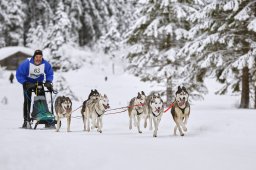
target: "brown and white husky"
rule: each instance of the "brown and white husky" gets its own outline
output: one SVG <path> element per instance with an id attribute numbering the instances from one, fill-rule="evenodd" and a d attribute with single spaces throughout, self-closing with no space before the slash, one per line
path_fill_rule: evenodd
<path id="1" fill-rule="evenodd" d="M 190 114 L 190 105 L 188 101 L 189 94 L 188 93 L 185 87 L 182 87 L 178 86 L 178 90 L 176 91 L 176 95 L 174 105 L 171 110 L 171 113 L 173 117 L 174 121 L 176 124 L 176 126 L 174 128 L 174 135 L 176 135 L 177 128 L 179 131 L 181 136 L 184 136 L 184 132 L 188 131 L 186 126 L 188 118 Z"/>

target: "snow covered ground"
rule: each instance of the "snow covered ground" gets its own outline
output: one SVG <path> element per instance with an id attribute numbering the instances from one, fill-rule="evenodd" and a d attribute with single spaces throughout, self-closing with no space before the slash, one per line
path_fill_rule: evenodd
<path id="1" fill-rule="evenodd" d="M 5 72 L 3 76 L 0 80 L 0 117 L 0 170 L 62 170 L 79 169 L 98 170 L 102 169 L 107 170 L 129 170 L 134 169 L 157 170 L 169 170 L 173 169 L 182 170 L 256 170 L 256 159 L 256 111 L 252 110 L 236 109 L 235 106 L 238 102 L 237 97 L 227 96 L 216 96 L 212 93 L 216 87 L 212 80 L 207 81 L 211 88 L 210 94 L 206 96 L 204 101 L 193 102 L 191 107 L 192 109 L 188 124 L 188 131 L 184 137 L 177 136 L 173 136 L 173 130 L 174 124 L 170 112 L 164 114 L 159 128 L 158 137 L 153 139 L 153 132 L 147 129 L 142 128 L 143 133 L 139 135 L 136 129 L 128 130 L 128 117 L 127 112 L 114 115 L 108 115 L 104 116 L 103 121 L 104 125 L 102 135 L 94 131 L 88 133 L 83 131 L 82 119 L 72 119 L 71 126 L 72 132 L 66 133 L 66 120 L 63 121 L 61 130 L 58 134 L 53 130 L 43 130 L 43 126 L 39 125 L 37 130 L 27 130 L 18 128 L 22 125 L 22 107 L 23 99 L 21 86 L 15 81 L 14 84 L 10 84 L 8 80 L 10 72 Z M 123 106 L 127 106 L 129 100 L 137 94 L 137 92 L 143 90 L 148 93 L 154 89 L 147 84 L 139 82 L 138 79 L 126 74 L 122 74 L 110 75 L 108 70 L 96 69 L 85 67 L 77 71 L 72 71 L 64 74 L 71 88 L 77 95 L 79 99 L 83 100 L 87 98 L 90 90 L 95 88 L 108 95 L 110 102 L 112 108 Z M 82 103 L 82 101 L 74 103 L 73 108 L 79 107 Z M 73 113 L 73 116 L 80 116 L 80 110 Z M 7 96 L 8 104 L 4 104 L 3 97 Z M 104 82 L 105 75 L 108 75 L 108 81 Z"/>

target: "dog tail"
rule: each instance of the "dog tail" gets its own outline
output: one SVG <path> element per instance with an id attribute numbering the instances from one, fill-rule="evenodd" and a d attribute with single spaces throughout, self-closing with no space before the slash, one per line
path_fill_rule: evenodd
<path id="1" fill-rule="evenodd" d="M 131 113 L 133 108 L 132 107 L 128 107 L 128 113 L 129 117 L 131 117 Z M 129 106 L 132 106 L 134 103 L 135 98 L 132 98 L 130 102 L 129 101 Z"/>
<path id="2" fill-rule="evenodd" d="M 81 113 L 83 121 L 84 121 L 84 114 L 83 114 L 85 111 L 86 104 L 87 100 L 85 100 L 82 105 Z"/>

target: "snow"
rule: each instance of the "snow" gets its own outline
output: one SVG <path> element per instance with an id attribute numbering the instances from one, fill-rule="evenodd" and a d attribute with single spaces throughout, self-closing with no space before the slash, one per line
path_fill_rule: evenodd
<path id="1" fill-rule="evenodd" d="M 31 56 L 33 56 L 34 52 L 34 50 L 29 48 L 18 46 L 8 46 L 10 47 L 5 47 L 0 49 L 0 60 L 4 59 L 9 56 L 17 52 L 22 52 L 29 55 L 28 57 Z"/>
<path id="2" fill-rule="evenodd" d="M 256 19 L 253 19 L 248 25 L 248 30 L 252 30 L 252 31 L 256 32 Z"/>
<path id="3" fill-rule="evenodd" d="M 103 117 L 103 133 L 99 134 L 95 130 L 88 133 L 83 131 L 83 127 L 82 120 L 78 118 L 73 118 L 71 124 L 71 133 L 66 133 L 66 122 L 64 119 L 59 134 L 53 130 L 43 130 L 43 126 L 39 125 L 38 130 L 30 130 L 20 129 L 22 122 L 22 108 L 23 98 L 21 85 L 16 81 L 11 85 L 8 80 L 10 73 L 9 71 L 5 71 L 2 79 L 0 79 L 0 101 L 6 96 L 8 100 L 8 104 L 0 103 L 1 114 L 0 125 L 1 146 L 0 159 L 1 170 L 50 170 L 57 169 L 62 170 L 79 169 L 100 170 L 98 169 L 111 170 L 120 170 L 141 169 L 154 170 L 159 169 L 163 170 L 172 169 L 186 170 L 190 169 L 203 170 L 226 170 L 230 169 L 235 170 L 255 170 L 256 166 L 255 160 L 256 154 L 256 125 L 255 121 L 256 117 L 255 110 L 245 109 L 237 109 L 238 99 L 236 96 L 217 96 L 213 93 L 220 87 L 212 80 L 208 80 L 207 84 L 210 90 L 204 101 L 191 101 L 191 114 L 188 123 L 188 131 L 184 137 L 178 136 L 173 136 L 174 123 L 171 116 L 170 112 L 164 114 L 160 123 L 158 134 L 158 138 L 153 138 L 153 132 L 147 129 L 142 128 L 143 133 L 139 134 L 136 129 L 128 130 L 128 117 L 127 112 L 113 115 L 107 115 Z M 148 84 L 140 82 L 137 78 L 122 72 L 117 72 L 115 75 L 111 74 L 111 70 L 108 66 L 104 67 L 88 65 L 78 70 L 65 73 L 57 73 L 65 77 L 67 82 L 81 101 L 73 103 L 73 110 L 77 108 L 81 105 L 83 100 L 87 98 L 90 90 L 95 88 L 108 95 L 111 107 L 114 108 L 127 105 L 130 99 L 136 95 L 138 91 L 144 90 L 147 94 L 155 89 Z M 80 110 L 74 112 L 72 116 L 80 116 Z M 104 76 L 108 76 L 108 81 L 104 81 Z"/>

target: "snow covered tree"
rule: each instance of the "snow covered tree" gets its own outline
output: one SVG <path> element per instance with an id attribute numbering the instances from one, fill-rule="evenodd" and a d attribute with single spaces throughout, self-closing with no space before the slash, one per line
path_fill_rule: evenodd
<path id="1" fill-rule="evenodd" d="M 25 44 L 23 45 L 32 47 L 33 48 L 38 46 L 39 47 L 43 46 L 43 42 L 36 42 L 39 40 L 44 40 L 40 38 L 42 38 L 46 39 L 46 34 L 44 37 L 42 36 L 42 32 L 47 32 L 49 25 L 53 18 L 53 13 L 52 8 L 51 8 L 49 3 L 45 0 L 23 0 L 24 5 L 26 5 L 26 9 L 25 12 L 27 17 L 26 18 L 24 26 L 24 30 L 25 34 L 24 33 Z M 32 44 L 36 43 L 36 45 Z"/>
<path id="2" fill-rule="evenodd" d="M 4 47 L 5 45 L 5 40 L 3 34 L 4 31 L 2 30 L 4 29 L 2 24 L 1 26 L 0 24 L 0 48 Z"/>
<path id="3" fill-rule="evenodd" d="M 58 51 L 62 45 L 72 43 L 72 42 L 70 38 L 71 34 L 71 23 L 66 12 L 64 10 L 64 6 L 62 1 L 59 1 L 59 3 L 56 10 L 54 20 L 53 19 L 54 24 L 51 24 L 50 23 L 48 32 L 49 31 L 46 44 L 46 47 L 50 48 L 52 57 L 51 62 L 52 63 L 54 67 L 61 67 L 61 62 L 63 61 L 61 57 L 58 52 Z"/>
<path id="4" fill-rule="evenodd" d="M 79 34 L 79 45 L 83 46 L 84 45 L 91 45 L 96 42 L 96 41 L 101 35 L 106 33 L 106 25 L 104 25 L 104 22 L 108 20 L 109 13 L 108 12 L 106 5 L 106 1 L 98 0 L 81 0 L 83 8 L 83 12 L 81 21 L 82 25 L 82 29 L 80 29 Z"/>
<path id="5" fill-rule="evenodd" d="M 14 0 L 10 1 L 0 1 L 0 18 L 2 35 L 3 35 L 6 46 L 21 45 L 23 45 L 23 30 L 24 20 L 26 16 L 24 12 L 24 6 L 21 0 Z"/>
<path id="6" fill-rule="evenodd" d="M 59 93 L 60 91 L 62 95 L 66 96 L 70 96 L 71 98 L 71 100 L 79 101 L 79 100 L 74 93 L 70 88 L 70 86 L 69 86 L 67 81 L 64 77 L 59 74 L 57 74 L 56 79 L 54 81 L 54 89 L 58 91 Z M 57 97 L 56 95 L 55 97 Z"/>
<path id="7" fill-rule="evenodd" d="M 26 46 L 27 46 L 33 49 L 43 49 L 45 46 L 46 41 L 47 43 L 46 37 L 47 39 L 47 32 L 45 32 L 41 23 L 39 21 L 36 25 L 35 27 L 33 23 L 32 22 L 30 29 L 28 30 L 26 42 Z"/>
<path id="8" fill-rule="evenodd" d="M 127 28 L 129 28 L 134 22 L 136 18 L 137 20 L 136 7 L 137 1 L 133 0 L 135 1 L 129 0 L 131 1 L 124 0 L 118 1 L 108 0 L 107 7 L 109 15 L 109 19 L 105 22 L 106 26 L 106 34 L 102 35 L 96 45 L 96 48 L 103 49 L 105 54 L 110 54 L 113 56 L 118 56 L 117 51 L 119 52 L 121 48 L 125 47 L 122 41 L 123 41 L 127 32 Z"/>
<path id="9" fill-rule="evenodd" d="M 196 65 L 189 64 L 191 68 L 196 68 L 193 74 L 197 74 L 202 69 L 206 69 L 206 73 L 202 76 L 211 75 L 215 75 L 220 82 L 224 83 L 224 87 L 219 92 L 219 94 L 225 94 L 229 89 L 233 92 L 237 92 L 241 91 L 241 85 L 242 83 L 242 91 L 240 108 L 248 108 L 249 104 L 248 94 L 249 84 L 245 82 L 241 83 L 241 80 L 248 81 L 250 71 L 246 71 L 246 66 L 251 70 L 254 61 L 255 43 L 256 38 L 255 34 L 250 26 L 255 18 L 255 2 L 248 0 L 238 1 L 240 0 L 227 0 L 219 1 L 215 0 L 206 5 L 202 10 L 190 16 L 190 20 L 195 22 L 196 24 L 190 31 L 191 38 L 193 37 L 191 42 L 187 43 L 184 48 L 180 51 L 179 55 L 186 55 L 188 60 L 194 61 Z"/>
<path id="10" fill-rule="evenodd" d="M 76 43 L 77 45 L 79 42 L 79 31 L 82 27 L 81 19 L 83 11 L 82 3 L 81 0 L 65 0 L 63 1 L 65 6 L 65 11 L 68 15 L 69 19 L 71 23 L 71 35 L 72 41 Z"/>
<path id="11" fill-rule="evenodd" d="M 179 74 L 184 72 L 185 61 L 183 56 L 177 56 L 177 51 L 182 48 L 188 36 L 188 31 L 191 25 L 187 20 L 188 16 L 196 12 L 203 2 L 199 0 L 149 0 L 147 1 L 140 1 L 142 5 L 141 13 L 142 17 L 134 24 L 128 37 L 128 42 L 131 46 L 127 57 L 132 65 L 128 69 L 145 81 L 151 81 L 159 83 L 166 83 L 166 77 L 168 77 L 168 81 L 173 83 L 172 87 L 176 90 L 177 85 L 185 85 L 191 93 L 191 97 L 200 97 L 200 93 L 205 93 L 206 89 L 202 82 L 191 83 L 186 79 L 184 79 L 185 75 Z"/>

